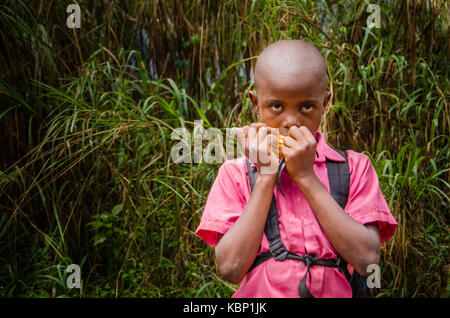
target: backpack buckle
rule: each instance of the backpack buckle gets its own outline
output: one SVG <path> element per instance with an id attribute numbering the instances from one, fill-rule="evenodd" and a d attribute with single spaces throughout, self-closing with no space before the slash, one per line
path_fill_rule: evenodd
<path id="1" fill-rule="evenodd" d="M 281 240 L 282 239 L 278 239 L 272 244 L 271 244 L 269 248 L 273 258 L 278 261 L 284 261 L 287 257 L 287 255 L 289 252 L 284 246 Z"/>

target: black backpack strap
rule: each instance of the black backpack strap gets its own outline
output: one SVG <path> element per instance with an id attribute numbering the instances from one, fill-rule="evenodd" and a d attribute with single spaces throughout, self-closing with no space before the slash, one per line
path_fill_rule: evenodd
<path id="1" fill-rule="evenodd" d="M 269 243 L 269 247 L 271 255 L 278 261 L 283 261 L 287 257 L 288 251 L 285 247 L 281 239 L 279 228 L 279 218 L 278 211 L 276 205 L 275 197 L 273 195 L 265 225 L 265 234 Z M 249 180 L 251 191 L 253 191 L 255 183 L 257 178 L 257 174 L 256 167 L 251 167 L 250 161 L 246 157 L 246 162 Z M 259 263 L 263 263 L 258 261 Z"/>
<path id="2" fill-rule="evenodd" d="M 327 165 L 330 193 L 343 210 L 344 210 L 348 200 L 350 185 L 350 171 L 348 163 L 348 158 L 345 151 L 340 151 L 336 150 L 345 160 L 345 162 L 335 162 L 327 159 Z M 365 297 L 366 278 L 362 276 L 355 270 L 351 276 L 347 267 L 347 263 L 339 254 L 338 256 L 339 270 L 344 273 L 352 288 L 353 297 L 359 298 L 361 297 Z"/>
<path id="3" fill-rule="evenodd" d="M 337 152 L 345 159 L 345 162 L 338 162 L 327 159 L 326 161 L 328 177 L 329 182 L 330 194 L 341 207 L 344 210 L 348 200 L 350 184 L 350 172 L 348 164 L 348 159 L 345 151 L 341 151 L 335 150 Z M 348 281 L 350 279 L 350 275 L 347 268 L 347 262 L 338 254 L 338 262 L 340 271 L 344 273 Z"/>
<path id="4" fill-rule="evenodd" d="M 345 160 L 345 162 L 338 162 L 332 161 L 328 159 L 326 161 L 330 190 L 331 195 L 341 207 L 344 210 L 347 203 L 349 193 L 350 183 L 350 172 L 348 164 L 348 159 L 345 151 L 337 151 Z"/>
<path id="5" fill-rule="evenodd" d="M 248 158 L 246 158 L 246 164 L 248 176 L 250 188 L 252 192 L 253 191 L 257 177 L 257 172 L 256 167 L 251 167 L 251 164 Z"/>

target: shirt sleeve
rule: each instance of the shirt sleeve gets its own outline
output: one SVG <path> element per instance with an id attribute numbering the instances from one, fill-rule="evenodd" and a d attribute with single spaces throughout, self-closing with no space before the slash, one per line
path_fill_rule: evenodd
<path id="1" fill-rule="evenodd" d="M 347 151 L 351 176 L 350 181 L 350 187 L 349 198 L 345 210 L 353 219 L 362 224 L 377 223 L 380 234 L 380 242 L 383 243 L 392 237 L 397 226 L 397 223 L 391 213 L 388 205 L 382 193 L 379 183 L 378 177 L 374 168 L 371 163 L 369 157 L 363 154 L 352 151 Z"/>
<path id="2" fill-rule="evenodd" d="M 247 201 L 245 197 L 244 190 L 247 185 L 243 183 L 247 181 L 246 173 L 239 169 L 238 165 L 225 162 L 219 169 L 218 174 L 209 193 L 200 223 L 195 233 L 199 237 L 207 243 L 215 247 L 218 241 L 218 233 L 225 234 L 238 218 L 244 209 Z"/>

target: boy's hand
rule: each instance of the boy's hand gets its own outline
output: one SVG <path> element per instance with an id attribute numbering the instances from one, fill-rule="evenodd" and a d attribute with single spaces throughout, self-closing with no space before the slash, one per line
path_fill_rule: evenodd
<path id="1" fill-rule="evenodd" d="M 236 135 L 240 146 L 244 151 L 245 156 L 252 162 L 256 164 L 257 170 L 259 175 L 265 175 L 276 178 L 278 170 L 279 159 L 278 158 L 278 130 L 270 127 L 262 123 L 253 123 L 252 125 L 239 128 Z"/>
<path id="2" fill-rule="evenodd" d="M 303 179 L 315 176 L 313 168 L 314 159 L 315 159 L 317 143 L 314 137 L 306 126 L 296 127 L 298 126 L 292 126 L 289 130 L 288 136 L 284 137 L 284 144 L 281 151 L 285 159 L 287 171 L 293 181 L 297 184 L 301 184 Z"/>

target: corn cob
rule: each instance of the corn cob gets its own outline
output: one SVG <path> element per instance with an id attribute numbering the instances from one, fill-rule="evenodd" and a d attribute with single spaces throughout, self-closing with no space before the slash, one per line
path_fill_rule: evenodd
<path id="1" fill-rule="evenodd" d="M 278 135 L 278 143 L 279 159 L 282 159 L 283 156 L 282 155 L 281 149 L 284 144 L 284 140 L 285 136 L 281 135 Z"/>

